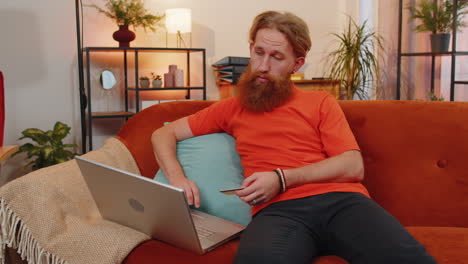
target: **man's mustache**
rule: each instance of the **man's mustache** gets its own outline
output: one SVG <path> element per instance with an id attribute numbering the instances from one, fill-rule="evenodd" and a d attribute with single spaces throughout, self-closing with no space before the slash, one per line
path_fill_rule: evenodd
<path id="1" fill-rule="evenodd" d="M 276 78 L 272 75 L 267 73 L 263 73 L 259 71 L 256 71 L 251 73 L 252 79 L 253 80 L 254 80 L 259 77 L 264 78 L 270 81 L 273 81 L 277 79 L 278 78 Z"/>

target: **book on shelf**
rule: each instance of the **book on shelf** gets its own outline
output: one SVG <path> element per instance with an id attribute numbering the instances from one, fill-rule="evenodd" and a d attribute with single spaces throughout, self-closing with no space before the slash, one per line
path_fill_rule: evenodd
<path id="1" fill-rule="evenodd" d="M 232 74 L 234 73 L 219 72 L 215 72 L 215 74 L 216 78 L 227 77 L 234 77 L 238 78 L 243 74 L 239 73 L 236 73 Z"/>
<path id="2" fill-rule="evenodd" d="M 225 75 L 227 76 L 219 77 L 218 80 L 220 81 L 231 84 L 236 84 L 238 80 L 240 77 L 240 75 Z"/>
<path id="3" fill-rule="evenodd" d="M 219 86 L 231 86 L 236 85 L 231 81 L 233 80 L 228 78 L 222 79 L 220 78 L 216 80 L 216 84 Z"/>
<path id="4" fill-rule="evenodd" d="M 232 74 L 240 74 L 244 72 L 247 66 L 231 65 L 227 65 L 229 66 L 223 66 L 215 68 L 215 71 L 219 73 Z"/>
<path id="5" fill-rule="evenodd" d="M 230 66 L 235 66 L 233 65 L 240 66 L 244 66 L 248 65 L 250 59 L 251 58 L 247 57 L 228 56 L 227 56 L 223 58 L 212 64 L 213 67 Z"/>

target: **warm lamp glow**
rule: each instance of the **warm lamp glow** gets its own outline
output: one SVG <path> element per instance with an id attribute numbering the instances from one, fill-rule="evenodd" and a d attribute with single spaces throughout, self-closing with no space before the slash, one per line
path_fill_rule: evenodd
<path id="1" fill-rule="evenodd" d="M 191 32 L 192 23 L 191 18 L 191 9 L 185 8 L 175 8 L 173 9 L 167 9 L 165 13 L 166 17 L 166 27 L 169 33 L 176 33 L 178 34 L 183 33 L 187 33 Z"/>

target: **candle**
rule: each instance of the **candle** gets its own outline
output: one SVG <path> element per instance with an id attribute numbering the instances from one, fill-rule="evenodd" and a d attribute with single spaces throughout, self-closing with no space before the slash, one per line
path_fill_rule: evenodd
<path id="1" fill-rule="evenodd" d="M 174 86 L 177 87 L 184 87 L 184 74 L 182 69 L 177 69 L 175 70 L 174 79 Z"/>
<path id="2" fill-rule="evenodd" d="M 171 73 L 165 73 L 164 76 L 164 86 L 165 88 L 169 88 L 174 87 L 174 75 Z"/>

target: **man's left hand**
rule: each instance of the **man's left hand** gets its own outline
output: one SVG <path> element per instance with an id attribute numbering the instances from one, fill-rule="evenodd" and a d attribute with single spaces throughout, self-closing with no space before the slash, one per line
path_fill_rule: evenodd
<path id="1" fill-rule="evenodd" d="M 251 205 L 261 204 L 269 201 L 280 192 L 280 185 L 278 177 L 274 171 L 270 171 L 268 172 L 258 172 L 254 173 L 250 176 L 244 180 L 241 186 L 243 189 L 235 192 L 238 197 L 243 201 Z"/>

